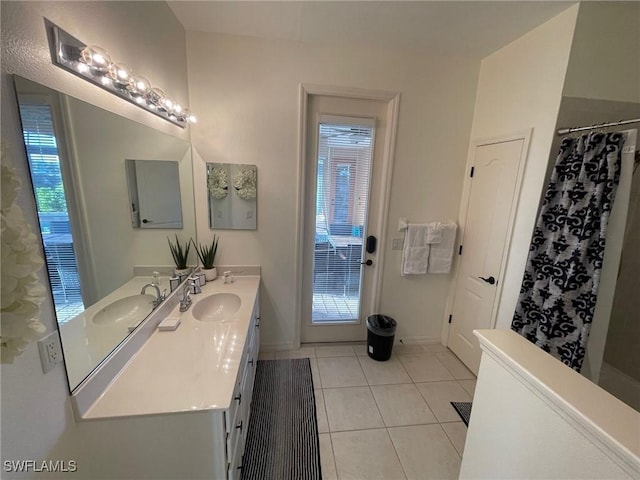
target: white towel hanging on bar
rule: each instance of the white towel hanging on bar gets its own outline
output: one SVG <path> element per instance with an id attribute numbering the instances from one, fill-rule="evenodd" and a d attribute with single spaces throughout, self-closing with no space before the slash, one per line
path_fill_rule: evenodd
<path id="1" fill-rule="evenodd" d="M 427 274 L 430 246 L 427 241 L 428 224 L 409 224 L 406 231 L 403 252 L 401 274 L 406 275 Z"/>
<path id="2" fill-rule="evenodd" d="M 447 223 L 441 223 L 441 239 L 439 243 L 434 243 L 430 245 L 430 249 L 428 263 L 428 273 L 449 273 L 451 269 L 453 253 L 455 242 L 457 227 L 456 223 L 452 221 L 448 221 Z"/>

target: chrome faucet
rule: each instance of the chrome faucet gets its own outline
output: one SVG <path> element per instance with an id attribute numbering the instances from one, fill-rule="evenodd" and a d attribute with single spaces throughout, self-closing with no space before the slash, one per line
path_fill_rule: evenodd
<path id="1" fill-rule="evenodd" d="M 183 288 L 182 297 L 179 304 L 179 312 L 183 312 L 187 311 L 190 307 L 192 303 L 190 296 L 193 288 L 195 284 L 195 280 L 188 279 L 186 283 Z"/>
<path id="2" fill-rule="evenodd" d="M 156 298 L 153 302 L 153 308 L 155 308 L 164 300 L 166 296 L 166 292 L 161 292 L 159 287 L 158 284 L 154 283 L 150 283 L 143 286 L 141 290 L 141 295 L 145 295 L 146 290 L 149 286 L 150 287 L 154 288 L 156 293 Z"/>

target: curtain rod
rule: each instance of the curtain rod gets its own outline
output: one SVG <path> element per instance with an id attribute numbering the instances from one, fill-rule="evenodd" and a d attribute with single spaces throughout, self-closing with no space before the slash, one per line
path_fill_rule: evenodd
<path id="1" fill-rule="evenodd" d="M 637 119 L 623 120 L 617 122 L 613 122 L 598 124 L 587 126 L 582 127 L 562 128 L 557 130 L 557 135 L 563 135 L 574 132 L 581 131 L 589 130 L 608 127 L 628 124 L 635 123 L 640 123 L 640 118 L 635 118 Z"/>

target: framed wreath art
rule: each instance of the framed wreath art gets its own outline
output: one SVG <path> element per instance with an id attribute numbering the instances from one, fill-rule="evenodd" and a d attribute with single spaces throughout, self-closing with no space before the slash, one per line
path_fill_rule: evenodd
<path id="1" fill-rule="evenodd" d="M 255 167 L 251 168 L 246 168 L 239 171 L 234 175 L 233 181 L 233 185 L 237 192 L 238 197 L 244 200 L 252 200 L 256 198 L 257 190 L 257 175 Z"/>
<path id="2" fill-rule="evenodd" d="M 213 167 L 209 172 L 207 182 L 209 191 L 212 197 L 216 199 L 220 200 L 226 197 L 228 193 L 228 177 L 226 169 L 217 167 Z"/>

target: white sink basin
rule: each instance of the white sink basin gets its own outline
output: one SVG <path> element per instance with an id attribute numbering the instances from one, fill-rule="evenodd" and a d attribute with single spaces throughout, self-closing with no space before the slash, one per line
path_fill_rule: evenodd
<path id="1" fill-rule="evenodd" d="M 208 296 L 198 301 L 193 307 L 192 314 L 195 319 L 205 322 L 212 322 L 228 320 L 237 312 L 241 305 L 241 300 L 238 295 L 231 293 L 216 293 Z"/>
<path id="2" fill-rule="evenodd" d="M 103 325 L 125 323 L 129 325 L 140 322 L 152 312 L 155 296 L 149 295 L 139 295 L 125 297 L 117 300 L 106 306 L 93 316 L 94 323 Z"/>

